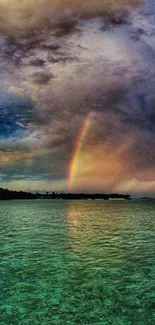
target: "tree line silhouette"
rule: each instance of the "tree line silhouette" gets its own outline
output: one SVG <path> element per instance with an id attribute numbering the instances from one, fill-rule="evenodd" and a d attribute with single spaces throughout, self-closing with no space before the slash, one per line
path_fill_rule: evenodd
<path id="1" fill-rule="evenodd" d="M 0 188 L 0 200 L 13 200 L 38 199 L 54 199 L 73 200 L 81 200 L 81 199 L 85 200 L 92 199 L 90 200 L 101 199 L 105 200 L 114 199 L 121 199 L 130 200 L 131 196 L 128 194 L 123 194 L 113 193 L 107 194 L 95 193 L 91 194 L 87 193 L 58 193 L 54 192 L 50 193 L 51 192 L 46 192 L 46 194 L 39 193 L 35 193 L 20 191 L 14 191 L 6 189 Z"/>

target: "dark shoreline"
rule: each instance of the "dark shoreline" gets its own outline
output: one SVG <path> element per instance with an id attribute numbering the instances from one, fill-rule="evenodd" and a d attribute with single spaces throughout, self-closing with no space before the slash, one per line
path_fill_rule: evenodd
<path id="1" fill-rule="evenodd" d="M 119 199 L 124 200 L 131 200 L 131 196 L 128 194 L 124 194 L 112 193 L 108 194 L 96 193 L 61 193 L 51 192 L 53 193 L 46 192 L 46 194 L 39 193 L 35 193 L 20 191 L 11 191 L 7 189 L 0 188 L 0 200 L 14 200 L 33 199 L 53 199 L 72 200 L 89 200 L 89 199 L 93 200 L 97 199 L 104 200 L 110 200 L 108 199 L 115 200 Z"/>

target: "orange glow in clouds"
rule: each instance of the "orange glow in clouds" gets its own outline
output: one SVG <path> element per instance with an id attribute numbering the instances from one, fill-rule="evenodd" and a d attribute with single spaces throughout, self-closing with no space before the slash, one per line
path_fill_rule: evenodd
<path id="1" fill-rule="evenodd" d="M 118 142 L 114 143 L 107 143 L 107 141 L 103 142 L 89 143 L 88 138 L 89 132 L 93 130 L 94 137 L 96 128 L 93 122 L 94 120 L 94 112 L 90 112 L 85 119 L 81 128 L 69 166 L 68 175 L 68 190 L 87 191 L 115 191 L 120 186 L 119 190 L 125 189 L 123 185 L 129 182 L 133 178 L 134 172 L 134 159 L 129 158 L 129 152 L 133 145 L 135 141 L 135 137 L 132 135 L 130 135 Z"/>

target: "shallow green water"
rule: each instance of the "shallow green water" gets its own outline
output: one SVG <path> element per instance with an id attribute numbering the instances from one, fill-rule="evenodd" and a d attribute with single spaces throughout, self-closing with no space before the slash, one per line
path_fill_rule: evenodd
<path id="1" fill-rule="evenodd" d="M 39 200 L 35 201 L 0 201 L 0 325 L 82 325 L 107 325 L 111 324 L 118 325 L 155 325 L 155 202 L 140 202 L 136 201 L 122 202 L 88 201 L 60 201 Z"/>

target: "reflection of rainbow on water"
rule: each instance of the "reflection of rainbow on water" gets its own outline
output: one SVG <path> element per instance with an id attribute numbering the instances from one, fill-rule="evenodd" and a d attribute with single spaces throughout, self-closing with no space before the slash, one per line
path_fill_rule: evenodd
<path id="1" fill-rule="evenodd" d="M 85 139 L 91 126 L 94 116 L 94 112 L 90 112 L 85 119 L 82 126 L 81 130 L 77 139 L 74 152 L 73 152 L 71 160 L 69 165 L 68 180 L 68 186 L 70 190 L 73 187 L 76 175 L 78 169 L 78 165 L 80 153 Z"/>

